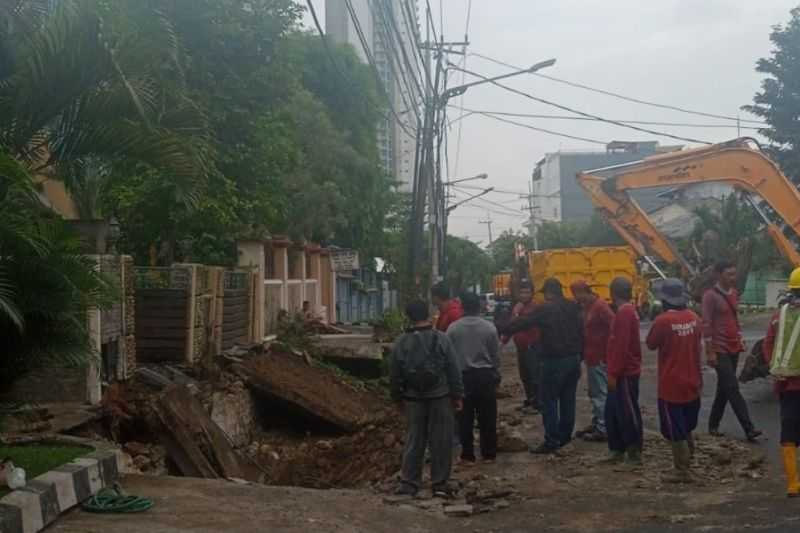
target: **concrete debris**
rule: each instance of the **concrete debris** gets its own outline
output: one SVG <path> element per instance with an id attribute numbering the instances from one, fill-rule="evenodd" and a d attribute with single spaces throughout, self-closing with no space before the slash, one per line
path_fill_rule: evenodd
<path id="1" fill-rule="evenodd" d="M 357 390 L 334 375 L 330 370 L 307 364 L 303 359 L 292 354 L 272 351 L 268 354 L 249 358 L 242 364 L 232 364 L 230 370 L 244 380 L 245 384 L 256 393 L 259 402 L 272 403 L 286 408 L 307 420 L 323 424 L 341 431 L 353 432 L 375 420 L 377 414 L 369 406 L 375 402 L 374 396 Z"/>
<path id="2" fill-rule="evenodd" d="M 170 459 L 175 463 L 182 474 L 191 477 L 214 478 L 224 477 L 247 478 L 242 459 L 233 448 L 222 430 L 214 423 L 197 398 L 191 395 L 186 386 L 170 388 L 157 402 L 155 408 L 156 418 L 160 426 L 154 433 L 159 435 Z"/>
<path id="3" fill-rule="evenodd" d="M 447 516 L 456 517 L 463 517 L 472 515 L 474 513 L 474 509 L 473 505 L 465 504 L 463 505 L 450 505 L 444 507 L 444 512 Z"/>

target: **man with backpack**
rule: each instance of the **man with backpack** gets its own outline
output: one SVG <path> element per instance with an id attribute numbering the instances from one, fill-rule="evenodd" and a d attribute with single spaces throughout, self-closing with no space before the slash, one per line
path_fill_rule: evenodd
<path id="1" fill-rule="evenodd" d="M 396 341 L 390 364 L 390 389 L 393 400 L 404 403 L 407 420 L 407 431 L 405 451 L 403 456 L 402 481 L 397 494 L 414 495 L 420 490 L 426 449 L 430 447 L 431 479 L 434 496 L 446 497 L 452 494 L 449 482 L 452 465 L 452 442 L 454 431 L 454 413 L 462 410 L 463 387 L 461 375 L 453 345 L 445 334 L 434 329 L 430 321 L 428 304 L 423 301 L 411 301 L 406 308 L 406 314 L 413 326 Z"/>

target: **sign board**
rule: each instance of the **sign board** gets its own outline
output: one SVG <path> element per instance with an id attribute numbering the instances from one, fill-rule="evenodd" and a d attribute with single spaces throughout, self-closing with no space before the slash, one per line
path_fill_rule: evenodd
<path id="1" fill-rule="evenodd" d="M 331 251 L 330 255 L 331 259 L 331 264 L 333 272 L 342 272 L 356 270 L 360 268 L 359 263 L 359 256 L 357 251 L 348 249 L 337 249 Z"/>

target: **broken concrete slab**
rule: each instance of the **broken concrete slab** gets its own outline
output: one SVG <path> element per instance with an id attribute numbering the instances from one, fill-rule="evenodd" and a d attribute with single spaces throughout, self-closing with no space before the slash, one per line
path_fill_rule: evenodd
<path id="1" fill-rule="evenodd" d="M 247 478 L 247 473 L 242 459 L 234 449 L 223 431 L 213 422 L 200 403 L 185 386 L 171 388 L 156 401 L 155 412 L 159 427 L 154 428 L 154 433 L 159 436 L 169 456 L 184 476 L 188 477 L 215 478 Z"/>
<path id="2" fill-rule="evenodd" d="M 330 370 L 307 364 L 303 358 L 296 355 L 273 351 L 268 354 L 252 357 L 241 364 L 233 364 L 229 369 L 244 380 L 246 385 L 257 394 L 256 406 L 263 402 L 271 403 L 282 408 L 289 414 L 302 416 L 306 418 L 345 432 L 355 432 L 361 427 L 377 420 L 380 416 L 380 411 L 370 408 L 375 402 L 374 396 L 358 390 L 341 380 Z"/>
<path id="3" fill-rule="evenodd" d="M 348 334 L 340 334 L 336 335 L 320 335 L 315 354 L 326 361 L 336 365 L 355 375 L 365 378 L 377 378 L 381 376 L 384 353 L 384 347 L 382 343 L 375 342 L 372 335 Z"/>
<path id="4" fill-rule="evenodd" d="M 456 517 L 463 517 L 472 515 L 474 512 L 474 506 L 467 504 L 462 505 L 452 505 L 444 507 L 444 512 L 447 516 Z"/>

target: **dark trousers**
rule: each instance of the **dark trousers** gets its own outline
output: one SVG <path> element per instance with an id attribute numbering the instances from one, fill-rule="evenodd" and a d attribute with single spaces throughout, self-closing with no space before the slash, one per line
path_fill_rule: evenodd
<path id="1" fill-rule="evenodd" d="M 624 376 L 617 379 L 616 389 L 613 391 L 609 390 L 606 403 L 605 414 L 609 449 L 613 452 L 623 452 L 632 447 L 641 448 L 643 443 L 643 433 L 642 420 L 639 402 L 639 376 Z"/>
<path id="2" fill-rule="evenodd" d="M 580 378 L 580 359 L 578 355 L 566 357 L 542 357 L 541 387 L 542 415 L 545 432 L 545 446 L 555 449 L 567 444 L 572 438 L 575 425 L 577 384 Z"/>
<path id="3" fill-rule="evenodd" d="M 785 391 L 780 394 L 781 435 L 780 444 L 800 446 L 800 391 Z"/>
<path id="4" fill-rule="evenodd" d="M 718 354 L 716 367 L 717 381 L 716 394 L 711 409 L 708 426 L 712 429 L 718 429 L 728 402 L 742 427 L 747 433 L 753 429 L 747 405 L 739 389 L 739 385 L 736 374 L 740 354 Z"/>
<path id="5" fill-rule="evenodd" d="M 481 458 L 486 459 L 495 459 L 497 452 L 497 401 L 496 397 L 497 375 L 494 369 L 486 368 L 466 370 L 463 374 L 465 393 L 463 404 L 463 410 L 459 418 L 460 439 L 462 448 L 461 457 L 465 460 L 475 460 L 473 432 L 476 418 L 479 426 Z"/>
<path id="6" fill-rule="evenodd" d="M 446 397 L 438 399 L 415 401 L 406 400 L 407 435 L 402 467 L 402 482 L 418 490 L 421 486 L 426 448 L 430 447 L 431 469 L 431 481 L 433 486 L 442 485 L 448 481 L 451 473 L 452 459 L 453 409 L 451 397 Z"/>
<path id="7" fill-rule="evenodd" d="M 539 389 L 540 387 L 541 373 L 538 349 L 537 347 L 530 347 L 525 350 L 518 350 L 517 355 L 518 369 L 520 380 L 523 386 L 526 404 L 536 407 L 540 405 Z"/>

